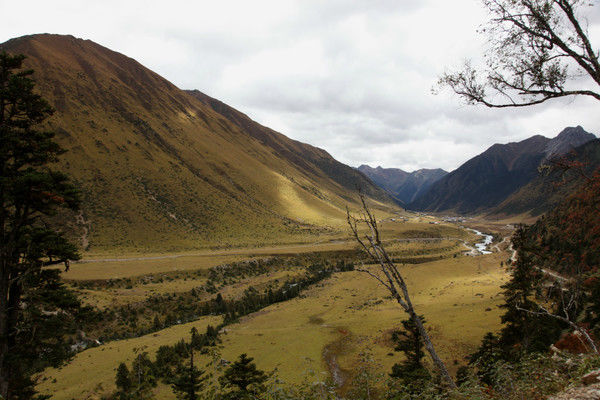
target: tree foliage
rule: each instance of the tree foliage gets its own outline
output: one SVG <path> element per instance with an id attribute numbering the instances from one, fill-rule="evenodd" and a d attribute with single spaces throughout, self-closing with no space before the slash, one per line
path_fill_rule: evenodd
<path id="1" fill-rule="evenodd" d="M 194 352 L 193 348 L 190 348 L 189 365 L 185 366 L 179 366 L 171 383 L 171 386 L 178 397 L 184 400 L 198 400 L 198 394 L 202 389 L 204 385 L 204 382 L 207 378 L 202 370 L 198 369 L 194 364 Z"/>
<path id="2" fill-rule="evenodd" d="M 239 359 L 232 363 L 224 372 L 222 377 L 220 377 L 219 382 L 224 389 L 230 389 L 225 398 L 232 399 L 251 399 L 257 397 L 264 389 L 264 384 L 267 380 L 268 376 L 264 371 L 257 369 L 252 357 L 248 357 L 246 353 L 239 355 Z"/>
<path id="3" fill-rule="evenodd" d="M 404 385 L 418 386 L 422 385 L 423 381 L 429 379 L 430 375 L 423 363 L 423 359 L 425 355 L 423 340 L 420 331 L 412 318 L 402 320 L 403 330 L 397 330 L 392 333 L 392 340 L 395 345 L 394 350 L 404 353 L 405 359 L 403 362 L 394 364 L 390 376 L 403 382 Z M 420 316 L 421 320 L 425 323 L 425 318 Z"/>
<path id="4" fill-rule="evenodd" d="M 6 399 L 29 399 L 33 394 L 25 395 L 26 382 L 31 386 L 30 376 L 45 365 L 54 365 L 69 354 L 60 336 L 78 305 L 75 299 L 65 294 L 56 274 L 41 268 L 45 265 L 79 258 L 76 247 L 48 224 L 47 217 L 54 215 L 61 209 L 77 209 L 79 202 L 78 192 L 66 175 L 49 167 L 64 150 L 53 140 L 54 134 L 43 128 L 43 122 L 54 113 L 49 104 L 34 91 L 33 71 L 22 69 L 24 55 L 11 56 L 3 51 L 0 55 L 0 199 L 2 203 L 0 210 L 0 395 Z M 33 349 L 47 359 L 48 363 L 44 364 L 37 355 L 32 354 Z"/>
<path id="5" fill-rule="evenodd" d="M 489 51 L 485 54 L 485 67 L 473 67 L 471 62 L 467 62 L 461 71 L 442 74 L 439 85 L 449 87 L 471 104 L 482 104 L 489 107 L 516 107 L 537 104 L 559 97 L 579 95 L 600 99 L 600 67 L 598 52 L 590 41 L 583 12 L 591 4 L 584 0 L 481 0 L 492 17 L 482 32 L 488 36 Z"/>

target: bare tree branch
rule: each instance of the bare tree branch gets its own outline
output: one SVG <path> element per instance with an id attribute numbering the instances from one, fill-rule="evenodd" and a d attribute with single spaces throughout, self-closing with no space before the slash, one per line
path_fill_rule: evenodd
<path id="1" fill-rule="evenodd" d="M 483 32 L 487 34 L 491 50 L 485 54 L 487 66 L 482 68 L 474 68 L 467 62 L 461 71 L 442 74 L 436 87 L 448 87 L 471 104 L 482 104 L 490 108 L 524 107 L 542 103 L 552 99 L 570 96 L 585 96 L 600 100 L 600 62 L 587 33 L 581 24 L 578 11 L 586 5 L 580 0 L 481 0 L 492 16 Z M 593 83 L 587 88 L 579 88 L 570 84 L 576 76 L 590 77 Z"/>
<path id="2" fill-rule="evenodd" d="M 415 323 L 419 331 L 428 352 L 436 369 L 450 387 L 456 388 L 456 384 L 450 375 L 446 366 L 437 353 L 422 320 L 416 312 L 410 298 L 407 286 L 401 274 L 387 253 L 382 244 L 376 218 L 369 209 L 366 203 L 363 194 L 359 193 L 363 210 L 363 219 L 358 219 L 352 216 L 347 207 L 347 221 L 354 237 L 362 248 L 379 268 L 382 273 L 386 276 L 387 283 L 382 279 L 371 271 L 363 266 L 359 271 L 364 272 L 375 279 L 384 287 L 389 291 L 392 296 Z M 365 240 L 363 240 L 359 231 L 359 223 L 366 225 L 368 233 L 364 235 Z"/>

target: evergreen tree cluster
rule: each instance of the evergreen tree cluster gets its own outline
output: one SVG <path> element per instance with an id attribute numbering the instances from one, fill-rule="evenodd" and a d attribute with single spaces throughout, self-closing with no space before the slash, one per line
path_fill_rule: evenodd
<path id="1" fill-rule="evenodd" d="M 152 362 L 146 352 L 138 353 L 129 369 L 125 363 L 121 363 L 117 369 L 115 380 L 117 390 L 111 398 L 119 400 L 149 400 L 153 398 L 153 390 L 159 380 L 170 386 L 179 399 L 186 400 L 195 400 L 205 398 L 203 393 L 207 389 L 207 381 L 210 375 L 198 367 L 194 357 L 196 353 L 207 354 L 207 347 L 214 346 L 218 343 L 218 329 L 209 325 L 204 334 L 199 334 L 196 328 L 192 328 L 189 343 L 182 340 L 172 346 L 161 346 L 156 353 L 156 361 Z M 216 399 L 223 400 L 238 400 L 259 398 L 265 390 L 264 384 L 270 376 L 257 368 L 252 358 L 242 353 L 239 358 L 228 366 L 218 380 L 220 388 L 211 395 Z"/>
<path id="2" fill-rule="evenodd" d="M 24 55 L 11 55 L 0 50 L 0 201 L 2 205 L 0 209 L 0 398 L 25 400 L 35 397 L 33 375 L 48 366 L 57 366 L 71 356 L 76 332 L 85 318 L 86 311 L 74 295 L 61 283 L 58 271 L 46 268 L 62 262 L 67 268 L 70 261 L 79 259 L 76 246 L 69 241 L 53 222 L 65 212 L 78 210 L 80 198 L 79 192 L 66 175 L 53 168 L 64 150 L 54 141 L 54 133 L 44 124 L 54 111 L 47 101 L 36 93 L 32 70 L 24 69 Z"/>

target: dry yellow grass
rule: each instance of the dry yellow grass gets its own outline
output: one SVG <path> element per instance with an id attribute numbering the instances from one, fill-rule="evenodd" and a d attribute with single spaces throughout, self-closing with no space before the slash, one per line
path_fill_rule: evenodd
<path id="1" fill-rule="evenodd" d="M 335 235 L 325 235 L 315 242 L 315 236 L 310 237 L 310 241 L 293 244 L 211 250 L 204 250 L 195 252 L 144 254 L 132 254 L 111 258 L 94 254 L 87 254 L 83 260 L 89 262 L 73 263 L 69 271 L 62 274 L 64 279 L 76 280 L 110 279 L 123 278 L 158 273 L 187 270 L 206 269 L 221 264 L 243 260 L 258 256 L 296 254 L 312 252 L 337 251 L 356 248 L 356 242 L 350 238 L 348 233 L 340 233 Z M 455 226 L 446 224 L 432 225 L 415 222 L 401 223 L 387 220 L 381 223 L 381 232 L 384 238 L 402 238 L 429 237 L 473 239 L 477 237 Z M 420 248 L 421 244 L 415 244 L 411 246 Z"/>
<path id="2" fill-rule="evenodd" d="M 335 275 L 323 284 L 309 290 L 305 297 L 274 305 L 245 318 L 239 323 L 228 327 L 223 339 L 223 357 L 233 359 L 245 351 L 256 358 L 258 366 L 265 369 L 277 368 L 285 381 L 297 382 L 303 379 L 303 371 L 316 370 L 318 376 L 325 378 L 328 372 L 323 359 L 324 347 L 341 340 L 344 353 L 336 355 L 342 370 L 351 370 L 361 349 L 369 346 L 385 372 L 399 358 L 387 356 L 392 350 L 389 340 L 390 329 L 400 327 L 400 321 L 406 317 L 399 307 L 374 280 L 359 271 Z M 442 356 L 451 366 L 455 359 L 460 360 L 473 350 L 486 332 L 498 329 L 500 311 L 496 306 L 501 300 L 498 294 L 506 275 L 498 265 L 504 254 L 476 257 L 461 257 L 403 268 L 418 312 L 425 315 L 434 341 Z"/>
<path id="3" fill-rule="evenodd" d="M 123 288 L 91 289 L 74 289 L 84 304 L 97 307 L 101 309 L 138 302 L 145 300 L 148 296 L 167 293 L 176 293 L 189 291 L 205 284 L 207 279 L 179 279 L 177 280 L 133 286 L 131 289 Z"/>
<path id="4" fill-rule="evenodd" d="M 112 260 L 93 262 L 73 263 L 68 272 L 62 272 L 62 278 L 70 280 L 80 280 L 113 279 L 130 277 L 143 275 L 176 271 L 206 269 L 218 265 L 242 260 L 248 258 L 238 254 L 221 254 L 217 255 L 205 254 L 197 255 L 178 255 L 175 257 L 171 255 L 160 256 L 164 258 L 146 259 L 136 259 L 136 258 L 111 261 Z"/>

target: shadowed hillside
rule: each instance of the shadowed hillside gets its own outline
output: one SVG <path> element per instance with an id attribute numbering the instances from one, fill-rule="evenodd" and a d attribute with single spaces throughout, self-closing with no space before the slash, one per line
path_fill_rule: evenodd
<path id="1" fill-rule="evenodd" d="M 550 139 L 540 135 L 534 136 L 520 142 L 504 144 L 495 144 L 481 154 L 468 161 L 455 170 L 434 183 L 426 193 L 419 197 L 408 206 L 412 209 L 427 211 L 452 211 L 463 214 L 473 213 L 488 210 L 498 205 L 538 176 L 538 168 L 542 162 L 550 157 L 560 156 L 574 148 L 594 139 L 594 135 L 586 132 L 580 127 L 564 129 L 557 137 Z"/>
<path id="2" fill-rule="evenodd" d="M 548 211 L 577 190 L 584 180 L 576 170 L 563 171 L 559 169 L 541 170 L 533 180 L 513 194 L 492 210 L 490 214 L 494 216 L 503 215 L 520 214 L 528 212 L 534 216 L 538 216 Z M 582 162 L 586 175 L 591 176 L 596 169 L 600 168 L 600 139 L 595 139 L 569 152 L 563 157 L 570 162 Z M 553 164 L 549 162 L 549 167 Z"/>
<path id="3" fill-rule="evenodd" d="M 56 112 L 49 125 L 57 134 L 56 139 L 68 152 L 62 157 L 61 166 L 81 187 L 84 200 L 82 215 L 77 217 L 85 228 L 79 231 L 92 250 L 118 247 L 141 250 L 171 250 L 207 246 L 299 240 L 307 234 L 332 230 L 344 221 L 346 203 L 356 197 L 355 188 L 360 187 L 381 206 L 391 205 L 392 201 L 384 192 L 370 183 L 363 175 L 336 161 L 325 151 L 293 140 L 257 124 L 241 113 L 206 96 L 181 90 L 134 60 L 90 41 L 67 36 L 43 34 L 17 38 L 0 45 L 7 53 L 25 53 L 27 67 L 34 69 L 40 92 L 55 107 Z"/>

